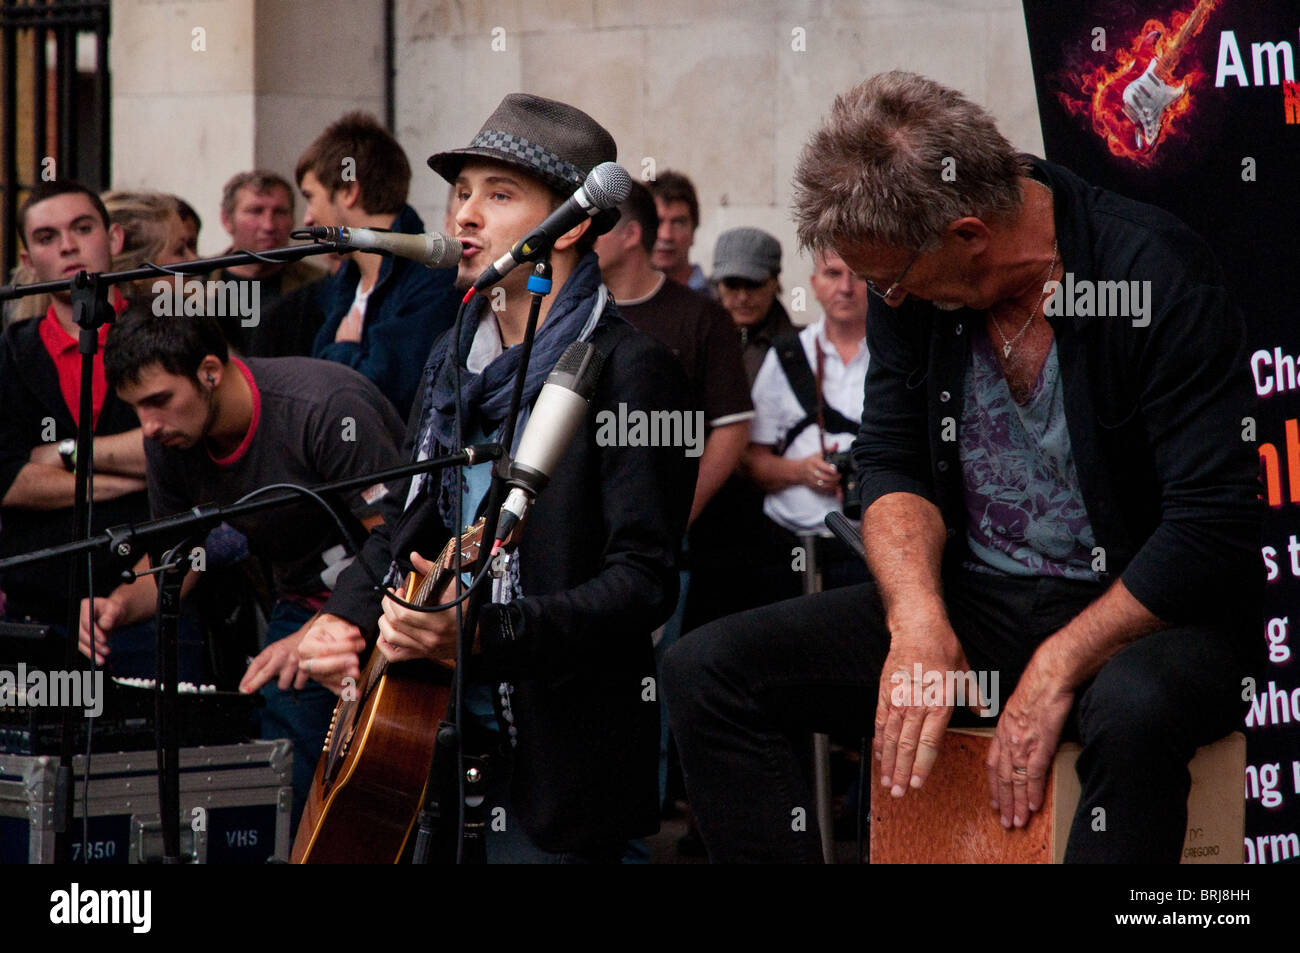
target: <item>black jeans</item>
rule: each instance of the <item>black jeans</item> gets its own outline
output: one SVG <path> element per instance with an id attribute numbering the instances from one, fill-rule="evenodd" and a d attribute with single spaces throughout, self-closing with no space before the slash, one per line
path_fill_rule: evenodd
<path id="1" fill-rule="evenodd" d="M 723 619 L 685 636 L 666 657 L 664 690 L 694 814 L 711 859 L 716 862 L 814 862 L 821 858 L 814 807 L 798 754 L 810 731 L 866 736 L 873 732 L 878 683 L 890 642 L 875 585 L 869 583 L 782 602 Z M 1078 767 L 1082 793 L 1067 845 L 1066 862 L 1178 862 L 1184 838 L 1190 779 L 1186 767 L 1196 748 L 1236 730 L 1245 714 L 1241 678 L 1258 674 L 1250 659 L 1248 636 L 1206 626 L 1181 626 L 1153 634 L 1122 649 L 1078 693 L 1062 737 L 1082 744 Z M 973 671 L 998 671 L 1001 710 L 1036 647 L 1105 590 L 1102 585 L 1049 578 L 1019 578 L 962 572 L 945 579 L 948 614 Z M 1105 831 L 1092 830 L 1095 807 L 1105 808 Z"/>

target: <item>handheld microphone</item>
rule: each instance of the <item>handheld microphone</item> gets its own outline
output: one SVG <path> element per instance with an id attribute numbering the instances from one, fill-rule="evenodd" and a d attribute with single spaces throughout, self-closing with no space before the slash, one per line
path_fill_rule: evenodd
<path id="1" fill-rule="evenodd" d="M 387 253 L 412 260 L 434 269 L 458 266 L 464 248 L 458 240 L 440 233 L 409 234 L 378 229 L 331 226 L 316 226 L 306 230 L 312 238 L 350 246 L 354 249 L 376 253 Z"/>
<path id="2" fill-rule="evenodd" d="M 522 262 L 536 260 L 550 248 L 554 241 L 589 217 L 593 217 L 600 212 L 617 206 L 626 199 L 631 189 L 631 178 L 628 172 L 616 163 L 606 161 L 593 168 L 583 183 L 566 202 L 549 215 L 540 225 L 518 242 L 504 255 L 487 268 L 474 283 L 473 290 L 479 293 L 499 281 Z"/>
<path id="3" fill-rule="evenodd" d="M 519 443 L 518 452 L 510 465 L 508 483 L 511 488 L 500 514 L 493 555 L 501 548 L 502 542 L 513 528 L 525 515 L 536 495 L 547 485 L 549 478 L 585 416 L 602 368 L 604 355 L 587 341 L 575 341 L 566 349 L 543 384 Z"/>

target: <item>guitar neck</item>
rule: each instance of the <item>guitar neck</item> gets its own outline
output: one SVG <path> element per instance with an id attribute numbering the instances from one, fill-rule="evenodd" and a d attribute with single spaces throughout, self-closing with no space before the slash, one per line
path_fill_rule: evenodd
<path id="1" fill-rule="evenodd" d="M 427 606 L 435 602 L 455 576 L 454 555 L 459 545 L 463 571 L 475 565 L 479 558 L 485 521 L 481 519 L 457 539 L 453 538 L 447 542 L 435 563 L 436 569 L 431 573 L 426 575 L 413 571 L 407 575 L 401 594 L 403 600 L 417 606 Z M 367 688 L 373 686 L 384 673 L 389 661 L 376 650 L 368 667 Z"/>
<path id="2" fill-rule="evenodd" d="M 1173 85 L 1171 74 L 1176 68 L 1186 45 L 1200 30 L 1209 14 L 1216 6 L 1217 0 L 1201 0 L 1184 23 L 1166 51 L 1159 58 L 1163 79 Z"/>
<path id="3" fill-rule="evenodd" d="M 485 522 L 481 519 L 457 539 L 449 540 L 435 562 L 436 570 L 426 576 L 413 571 L 409 574 L 404 594 L 405 601 L 422 606 L 430 604 L 455 576 L 455 553 L 458 546 L 461 554 L 461 570 L 470 569 L 478 562 Z"/>

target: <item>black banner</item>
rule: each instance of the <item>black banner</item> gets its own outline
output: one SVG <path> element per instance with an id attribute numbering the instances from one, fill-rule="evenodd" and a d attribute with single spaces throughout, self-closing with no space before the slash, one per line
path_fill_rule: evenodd
<path id="1" fill-rule="evenodd" d="M 1258 630 L 1259 650 L 1269 658 L 1243 729 L 1247 736 L 1245 861 L 1249 863 L 1295 862 L 1300 855 L 1300 633 L 1300 539 L 1300 245 L 1295 230 L 1300 221 L 1300 5 L 1294 0 L 1095 0 L 1066 4 L 1053 0 L 1023 0 L 1047 158 L 1064 163 L 1092 183 L 1168 209 L 1198 231 L 1214 248 L 1227 274 L 1228 286 L 1246 318 L 1251 351 L 1250 368 L 1260 400 L 1257 414 L 1243 415 L 1241 437 L 1258 445 L 1263 494 L 1270 508 L 1261 545 L 1261 568 L 1270 584 Z"/>

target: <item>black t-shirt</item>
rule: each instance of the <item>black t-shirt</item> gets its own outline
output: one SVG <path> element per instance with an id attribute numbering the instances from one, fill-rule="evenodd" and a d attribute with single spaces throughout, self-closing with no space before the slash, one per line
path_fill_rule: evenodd
<path id="1" fill-rule="evenodd" d="M 750 389 L 743 366 L 738 338 L 726 311 L 710 299 L 670 280 L 663 280 L 659 289 L 649 297 L 631 302 L 618 302 L 619 312 L 629 323 L 658 340 L 670 349 L 682 364 L 690 381 L 695 407 L 703 410 L 709 429 L 749 419 L 753 411 Z"/>
<path id="2" fill-rule="evenodd" d="M 232 360 L 226 373 L 248 372 L 254 388 L 256 410 L 250 436 L 231 457 L 215 461 L 203 443 L 187 450 L 167 448 L 154 441 L 146 441 L 150 506 L 155 517 L 171 515 L 201 503 L 231 503 L 257 488 L 277 482 L 307 486 L 361 475 L 401 465 L 400 448 L 404 427 L 389 402 L 370 381 L 351 369 L 327 360 L 293 358 Z M 305 502 L 231 518 L 228 522 L 248 538 L 250 551 L 272 564 L 276 595 L 312 599 L 324 593 L 329 586 L 320 574 L 330 566 L 321 555 L 342 543 L 334 523 L 315 503 Z M 354 492 L 344 501 L 352 516 L 359 520 L 377 511 L 377 493 Z"/>
<path id="3" fill-rule="evenodd" d="M 742 354 L 739 334 L 726 311 L 717 302 L 667 279 L 656 293 L 639 302 L 618 304 L 620 313 L 632 324 L 667 345 L 684 365 L 691 385 L 695 406 L 703 409 L 710 428 L 749 419 L 754 415 L 749 382 Z M 762 517 L 763 492 L 749 479 L 734 473 L 713 496 L 689 532 L 692 565 L 732 561 L 738 552 L 751 559 L 760 549 L 749 537 Z"/>

